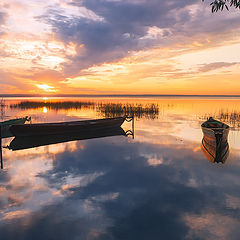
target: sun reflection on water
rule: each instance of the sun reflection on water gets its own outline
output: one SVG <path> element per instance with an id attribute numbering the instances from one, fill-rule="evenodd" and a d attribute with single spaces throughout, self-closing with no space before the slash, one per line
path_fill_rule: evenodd
<path id="1" fill-rule="evenodd" d="M 151 231 L 161 234 L 162 225 L 169 226 L 179 234 L 178 229 L 187 229 L 184 237 L 201 238 L 206 233 L 214 240 L 221 239 L 229 239 L 230 231 L 224 230 L 231 226 L 231 234 L 235 233 L 237 228 L 240 224 L 236 217 L 239 210 L 239 191 L 240 184 L 239 177 L 240 169 L 239 158 L 240 146 L 232 142 L 240 142 L 240 132 L 236 129 L 229 134 L 229 145 L 232 147 L 229 158 L 224 165 L 215 165 L 208 161 L 203 154 L 200 147 L 202 138 L 201 123 L 205 120 L 206 116 L 221 113 L 223 109 L 227 111 L 240 111 L 240 100 L 236 99 L 230 100 L 166 99 L 50 99 L 35 99 L 30 103 L 21 104 L 22 100 L 9 100 L 8 104 L 14 106 L 6 109 L 8 116 L 21 115 L 31 115 L 34 122 L 50 122 L 69 121 L 90 118 L 103 118 L 107 109 L 116 113 L 116 105 L 122 112 L 122 105 L 127 104 L 134 104 L 134 110 L 141 112 L 135 119 L 135 139 L 120 136 L 116 136 L 55 144 L 25 150 L 13 151 L 3 148 L 3 155 L 5 168 L 0 177 L 0 228 L 6 239 L 8 240 L 8 224 L 14 222 L 15 230 L 30 231 L 37 226 L 41 227 L 46 221 L 46 225 L 41 230 L 48 233 L 59 227 L 59 223 L 64 223 L 71 239 L 77 238 L 82 230 L 77 231 L 79 226 L 86 226 L 86 235 L 90 236 L 93 231 L 97 231 L 101 239 L 117 239 L 118 234 L 136 232 L 140 229 L 138 225 L 145 226 L 146 220 Z M 151 112 L 147 107 L 151 103 L 158 107 L 157 111 Z M 123 123 L 123 129 L 128 130 L 131 124 Z M 12 139 L 3 140 L 3 145 L 9 145 Z M 97 105 L 101 103 L 102 111 L 98 111 Z M 164 239 L 178 239 L 168 236 L 169 232 Z M 146 228 L 142 228 L 144 233 L 147 237 Z M 73 225 L 76 231 L 69 231 Z M 44 105 L 47 101 L 55 104 Z M 219 234 L 218 225 L 222 229 Z M 157 114 L 157 118 L 150 115 Z"/>
<path id="2" fill-rule="evenodd" d="M 47 107 L 43 107 L 43 111 L 42 109 L 43 113 L 47 113 L 48 111 Z"/>

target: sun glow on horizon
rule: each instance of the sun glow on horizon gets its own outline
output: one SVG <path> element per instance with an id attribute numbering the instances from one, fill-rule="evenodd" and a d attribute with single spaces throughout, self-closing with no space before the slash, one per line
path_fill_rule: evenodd
<path id="1" fill-rule="evenodd" d="M 240 41 L 238 37 L 240 30 L 238 25 L 240 17 L 238 12 L 228 12 L 212 15 L 207 6 L 200 2 L 186 4 L 178 0 L 180 8 L 174 9 L 166 4 L 157 16 L 154 11 L 152 17 L 147 10 L 150 3 L 142 1 L 132 5 L 129 1 L 117 0 L 120 7 L 128 6 L 137 12 L 140 5 L 148 17 L 148 18 L 136 14 L 134 25 L 129 29 L 129 19 L 133 17 L 131 12 L 124 12 L 125 17 L 121 19 L 122 23 L 118 24 L 118 10 L 110 3 L 106 5 L 106 9 L 100 14 L 97 1 L 89 5 L 84 0 L 79 4 L 72 4 L 68 1 L 50 0 L 49 2 L 29 0 L 28 2 L 21 0 L 10 0 L 8 4 L 0 3 L 0 56 L 0 78 L 1 94 L 20 94 L 24 93 L 35 94 L 39 93 L 48 95 L 59 94 L 233 94 L 240 94 L 240 57 L 238 53 L 240 49 Z M 159 11 L 157 1 L 149 1 L 154 10 Z M 103 2 L 115 2 L 116 0 L 103 0 Z M 184 11 L 189 18 L 182 17 Z M 161 25 L 157 24 L 161 20 Z M 231 21 L 232 25 L 227 24 Z"/>
<path id="2" fill-rule="evenodd" d="M 46 84 L 36 84 L 36 86 L 42 90 L 44 90 L 46 92 L 56 92 L 56 89 L 53 87 Z"/>

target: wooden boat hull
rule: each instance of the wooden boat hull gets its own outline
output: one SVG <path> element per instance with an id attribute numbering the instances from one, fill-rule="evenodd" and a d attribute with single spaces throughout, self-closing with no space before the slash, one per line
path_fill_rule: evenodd
<path id="1" fill-rule="evenodd" d="M 209 120 L 205 122 L 201 125 L 203 133 L 202 148 L 202 150 L 205 155 L 211 162 L 224 163 L 228 157 L 229 153 L 228 135 L 229 133 L 229 126 L 225 124 L 210 118 Z"/>
<path id="2" fill-rule="evenodd" d="M 28 136 L 15 137 L 11 142 L 8 147 L 8 149 L 10 149 L 14 151 L 19 150 L 27 149 L 37 147 L 67 142 L 71 141 L 82 140 L 107 137 L 115 136 L 119 136 L 121 135 L 126 136 L 126 134 L 124 130 L 120 127 L 114 127 L 116 128 L 111 128 L 106 130 L 102 129 L 85 131 L 78 133 L 74 133 L 69 135 L 63 134 L 57 134 L 53 135 L 53 134 L 48 135 Z"/>
<path id="3" fill-rule="evenodd" d="M 14 125 L 23 124 L 27 121 L 30 121 L 31 118 L 25 117 L 23 118 L 21 118 L 11 119 L 0 123 L 1 129 L 1 138 L 13 137 L 13 135 L 11 131 L 10 130 L 10 126 Z"/>
<path id="4" fill-rule="evenodd" d="M 204 154 L 207 158 L 210 161 L 214 163 L 225 163 L 229 155 L 229 146 L 228 142 L 223 143 L 223 141 L 220 146 L 216 147 L 217 146 L 209 145 L 203 138 L 201 147 Z"/>
<path id="5" fill-rule="evenodd" d="M 125 120 L 127 118 L 123 117 L 119 117 L 117 118 L 97 119 L 97 120 L 75 121 L 70 122 L 50 123 L 29 124 L 15 125 L 11 126 L 10 129 L 11 133 L 15 136 L 30 136 L 58 134 L 70 134 L 78 132 L 87 131 L 94 129 L 96 130 L 99 129 L 107 129 L 116 127 L 120 127 Z"/>

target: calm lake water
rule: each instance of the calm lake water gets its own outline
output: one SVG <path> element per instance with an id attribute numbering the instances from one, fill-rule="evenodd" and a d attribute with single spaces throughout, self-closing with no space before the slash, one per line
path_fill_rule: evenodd
<path id="1" fill-rule="evenodd" d="M 20 99 L 5 99 L 6 106 L 2 106 L 0 116 L 2 120 L 31 115 L 33 123 L 42 122 L 55 122 L 121 116 L 125 110 L 135 114 L 134 129 L 131 122 L 125 122 L 122 127 L 125 131 L 134 130 L 134 137 L 121 135 L 67 142 L 15 151 L 3 148 L 4 169 L 0 171 L 0 240 L 15 239 L 56 239 L 111 240 L 116 239 L 127 240 L 178 239 L 239 240 L 240 234 L 240 99 L 229 98 L 223 99 L 173 98 L 110 98 Z M 201 149 L 202 133 L 200 125 L 211 116 L 226 123 L 231 127 L 228 140 L 230 148 L 229 156 L 225 163 L 212 163 L 206 158 Z M 7 138 L 2 141 L 3 146 L 8 146 L 14 138 Z"/>

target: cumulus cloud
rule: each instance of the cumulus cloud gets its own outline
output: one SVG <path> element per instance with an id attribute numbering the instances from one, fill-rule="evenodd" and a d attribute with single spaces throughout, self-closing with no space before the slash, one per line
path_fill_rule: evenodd
<path id="1" fill-rule="evenodd" d="M 47 2 L 31 1 L 27 5 L 18 1 L 5 6 L 0 5 L 3 9 L 0 13 L 0 34 L 9 30 L 7 35 L 1 41 L 0 55 L 3 59 L 1 68 L 10 72 L 21 72 L 33 78 L 26 77 L 34 82 L 35 73 L 45 70 L 51 70 L 59 73 L 50 74 L 50 81 L 43 77 L 44 81 L 60 84 L 64 83 L 69 86 L 69 92 L 79 91 L 79 86 L 86 85 L 87 90 L 90 84 L 89 79 L 95 79 L 105 84 L 109 83 L 108 89 L 113 88 L 113 83 L 132 83 L 138 81 L 167 82 L 171 79 L 179 79 L 183 76 L 191 77 L 193 71 L 184 69 L 178 70 L 179 66 L 172 62 L 172 57 L 181 54 L 182 49 L 186 52 L 229 44 L 228 40 L 232 37 L 231 33 L 239 28 L 239 14 L 226 12 L 212 15 L 207 2 L 203 3 L 198 0 L 175 0 L 171 1 L 161 0 L 78 0 L 70 1 L 51 1 Z M 218 65 L 204 66 L 198 65 L 210 62 L 197 62 L 193 68 L 203 72 Z M 113 63 L 124 66 L 126 70 L 120 71 L 113 67 Z M 172 65 L 170 71 L 162 71 L 162 65 Z M 109 65 L 109 69 L 103 72 L 103 68 Z M 239 59 L 231 59 L 230 62 L 237 62 Z M 93 72 L 92 70 L 97 68 L 101 70 Z M 229 60 L 221 59 L 222 63 Z M 27 79 L 21 77 L 21 82 Z M 25 10 L 26 15 L 22 16 Z M 110 70 L 114 74 L 109 74 Z M 121 88 L 121 92 L 126 91 Z M 6 21 L 7 16 L 10 20 Z"/>
<path id="2" fill-rule="evenodd" d="M 154 0 L 148 1 L 136 1 L 132 2 L 126 1 L 100 1 L 92 0 L 88 1 L 72 1 L 73 6 L 84 7 L 95 13 L 98 16 L 102 17 L 102 20 L 90 19 L 73 16 L 70 17 L 60 13 L 59 11 L 50 10 L 40 18 L 52 26 L 52 28 L 58 38 L 66 43 L 73 42 L 79 45 L 76 57 L 70 58 L 70 64 L 64 63 L 68 67 L 73 66 L 69 69 L 74 72 L 93 65 L 119 59 L 127 55 L 130 51 L 143 49 L 156 43 L 156 36 L 163 38 L 169 36 L 174 25 L 186 22 L 190 17 L 189 11 L 181 10 L 188 6 L 197 2 L 196 0 L 176 1 L 172 3 L 168 1 L 158 1 Z M 147 37 L 153 28 L 162 34 L 155 35 L 155 39 Z M 173 9 L 182 11 L 176 14 L 170 14 Z"/>
<path id="3" fill-rule="evenodd" d="M 38 18 L 50 25 L 57 38 L 66 43 L 73 42 L 77 45 L 77 52 L 75 56 L 68 56 L 68 60 L 63 65 L 67 74 L 78 74 L 81 70 L 89 67 L 107 62 L 115 61 L 127 56 L 132 51 L 142 50 L 156 46 L 162 46 L 187 41 L 191 41 L 191 38 L 198 36 L 197 40 L 201 41 L 201 37 L 213 34 L 215 35 L 230 31 L 238 27 L 239 17 L 235 15 L 230 15 L 222 16 L 218 15 L 212 16 L 208 7 L 197 0 L 172 1 L 170 2 L 165 0 L 160 2 L 156 0 L 145 1 L 145 0 L 128 1 L 90 0 L 75 0 L 68 4 L 80 8 L 84 8 L 95 14 L 99 18 L 89 18 L 82 16 L 68 15 L 62 11 L 54 9 L 50 9 L 43 15 Z"/>

